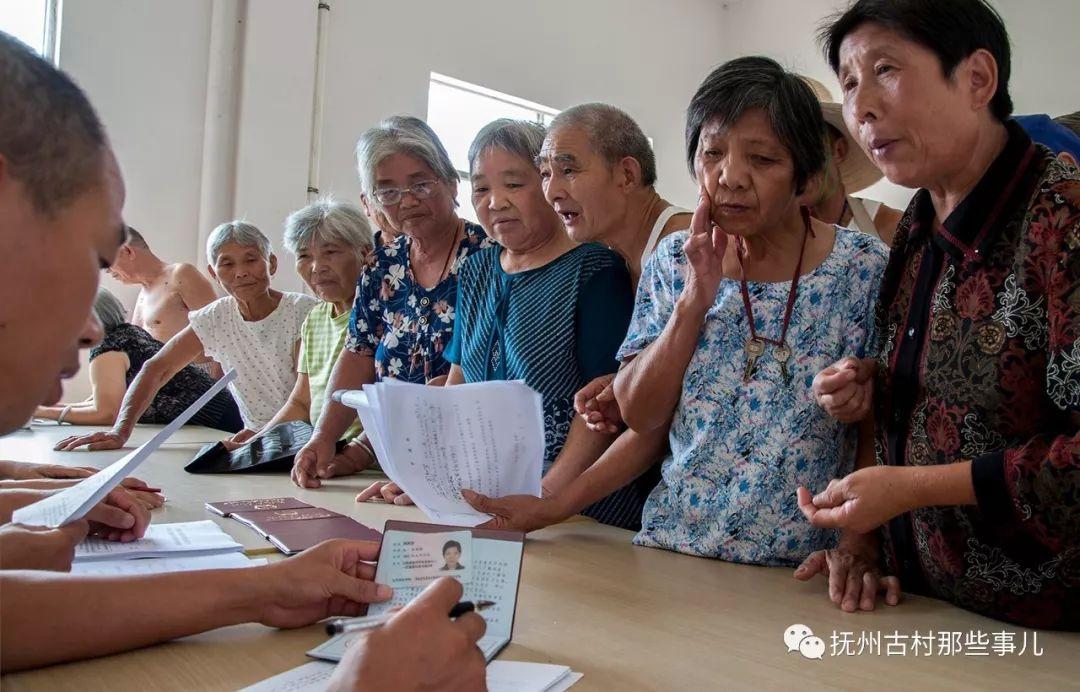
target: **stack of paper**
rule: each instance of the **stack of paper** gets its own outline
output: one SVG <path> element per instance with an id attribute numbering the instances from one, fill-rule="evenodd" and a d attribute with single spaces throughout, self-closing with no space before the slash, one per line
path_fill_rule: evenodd
<path id="1" fill-rule="evenodd" d="M 128 560 L 142 558 L 182 557 L 187 558 L 211 556 L 243 552 L 243 546 L 223 531 L 212 520 L 191 522 L 151 525 L 143 538 L 127 543 L 115 542 L 97 538 L 88 538 L 76 547 L 74 563 L 101 561 Z"/>
<path id="2" fill-rule="evenodd" d="M 565 666 L 522 662 L 494 661 L 487 666 L 487 687 L 490 692 L 562 692 L 570 687 L 584 676 Z M 246 688 L 240 692 L 313 692 L 325 690 L 336 666 L 330 663 L 316 661 L 301 666 Z"/>
<path id="3" fill-rule="evenodd" d="M 195 415 L 208 402 L 237 376 L 235 370 L 230 370 L 174 420 L 160 430 L 147 442 L 104 469 L 63 490 L 15 511 L 12 516 L 12 522 L 29 526 L 42 526 L 53 528 L 61 526 L 83 517 L 114 488 L 118 485 L 155 451 L 177 430 Z"/>
<path id="4" fill-rule="evenodd" d="M 389 379 L 359 390 L 336 392 L 334 398 L 356 409 L 386 475 L 408 493 L 414 503 L 435 522 L 460 526 L 475 526 L 491 518 L 473 509 L 462 497 L 461 489 L 469 489 L 493 497 L 517 494 L 540 495 L 545 440 L 541 396 L 522 382 L 498 381 L 438 387 L 410 384 Z"/>
<path id="5" fill-rule="evenodd" d="M 226 554 L 192 557 L 175 557 L 152 559 L 122 560 L 97 560 L 72 563 L 71 574 L 120 576 L 138 574 L 152 574 L 201 570 L 243 568 L 268 564 L 266 558 L 250 559 L 238 552 L 224 553 Z"/>

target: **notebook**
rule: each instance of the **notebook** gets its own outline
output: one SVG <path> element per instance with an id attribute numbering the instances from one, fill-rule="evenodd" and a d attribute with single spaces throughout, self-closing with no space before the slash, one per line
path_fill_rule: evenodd
<path id="1" fill-rule="evenodd" d="M 333 537 L 356 540 L 381 541 L 381 535 L 378 531 L 362 524 L 347 516 L 322 508 L 316 507 L 297 499 L 285 497 L 209 503 L 205 504 L 208 510 L 230 518 L 254 530 L 265 538 L 280 551 L 287 555 L 296 554 Z"/>
<path id="2" fill-rule="evenodd" d="M 152 574 L 202 570 L 244 568 L 265 565 L 268 561 L 264 558 L 250 559 L 238 551 L 229 553 L 188 557 L 166 557 L 154 559 L 100 560 L 72 563 L 71 574 L 94 575 L 125 576 L 135 574 Z"/>
<path id="3" fill-rule="evenodd" d="M 223 517 L 230 517 L 233 512 L 245 512 L 267 510 L 278 510 L 307 508 L 312 506 L 294 497 L 280 497 L 275 498 L 223 501 L 204 504 L 206 509 Z"/>
<path id="4" fill-rule="evenodd" d="M 143 538 L 127 543 L 114 542 L 99 538 L 88 538 L 75 547 L 74 562 L 109 560 L 121 560 L 164 557 L 190 557 L 216 555 L 233 552 L 243 552 L 243 547 L 211 520 L 150 525 Z"/>
<path id="5" fill-rule="evenodd" d="M 388 520 L 385 524 L 375 580 L 395 588 L 392 601 L 369 606 L 368 614 L 377 615 L 410 602 L 432 581 L 442 576 L 450 576 L 462 582 L 464 601 L 490 600 L 496 604 L 482 613 L 487 623 L 487 632 L 478 644 L 489 662 L 511 641 L 524 547 L 524 533 L 518 532 Z M 362 632 L 337 635 L 308 652 L 310 657 L 337 662 L 355 638 L 365 636 Z"/>

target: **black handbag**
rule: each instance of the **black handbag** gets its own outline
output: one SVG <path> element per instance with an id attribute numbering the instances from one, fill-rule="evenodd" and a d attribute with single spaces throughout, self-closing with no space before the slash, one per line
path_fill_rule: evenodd
<path id="1" fill-rule="evenodd" d="M 247 444 L 230 452 L 219 442 L 205 445 L 185 468 L 186 472 L 195 473 L 290 472 L 293 466 L 294 457 L 312 437 L 313 429 L 309 423 L 302 421 L 290 421 L 275 426 Z M 339 440 L 335 451 L 340 452 L 347 443 Z"/>

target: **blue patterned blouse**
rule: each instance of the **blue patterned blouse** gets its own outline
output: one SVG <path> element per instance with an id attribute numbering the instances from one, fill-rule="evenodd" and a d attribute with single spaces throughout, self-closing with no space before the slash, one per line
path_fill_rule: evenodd
<path id="1" fill-rule="evenodd" d="M 724 280 L 704 325 L 698 346 L 688 365 L 669 434 L 671 454 L 663 463 L 661 480 L 646 502 L 636 544 L 738 562 L 768 565 L 796 565 L 814 550 L 832 546 L 835 534 L 810 526 L 797 507 L 796 490 L 800 484 L 817 491 L 854 468 L 857 428 L 836 423 L 816 404 L 810 387 L 815 374 L 846 355 L 868 355 L 874 341 L 874 309 L 888 252 L 883 243 L 869 236 L 838 227 L 833 251 L 819 267 L 801 277 L 787 341 L 794 352 L 788 364 L 791 380 L 785 383 L 778 362 L 767 353 L 758 361 L 753 379 L 744 385 L 745 345 L 749 332 L 738 281 Z M 688 234 L 682 231 L 663 240 L 643 271 L 629 333 L 617 356 L 623 360 L 641 352 L 661 335 L 683 286 L 688 263 L 682 248 Z M 779 336 L 791 282 L 751 283 L 749 289 L 759 334 L 773 339 Z"/>
<path id="2" fill-rule="evenodd" d="M 465 222 L 465 235 L 460 242 L 447 277 L 429 291 L 416 282 L 409 261 L 410 237 L 403 235 L 387 246 L 376 246 L 358 280 L 346 346 L 351 352 L 374 356 L 377 379 L 389 377 L 415 383 L 423 383 L 450 371 L 443 353 L 453 334 L 458 293 L 458 272 L 466 257 L 492 244 L 480 226 Z"/>
<path id="3" fill-rule="evenodd" d="M 510 275 L 500 266 L 501 247 L 491 247 L 475 254 L 461 267 L 457 319 L 453 340 L 445 353 L 446 360 L 461 366 L 467 382 L 521 379 L 543 396 L 546 446 L 544 468 L 546 472 L 562 449 L 574 416 L 573 395 L 596 376 L 613 373 L 617 369 L 616 352 L 625 335 L 633 303 L 630 278 L 624 262 L 617 254 L 597 244 L 585 244 L 574 248 L 544 266 Z"/>

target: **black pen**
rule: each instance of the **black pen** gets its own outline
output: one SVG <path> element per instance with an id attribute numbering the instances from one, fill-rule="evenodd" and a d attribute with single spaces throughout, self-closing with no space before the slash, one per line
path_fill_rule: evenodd
<path id="1" fill-rule="evenodd" d="M 389 621 L 397 612 L 396 610 L 385 614 L 352 618 L 341 618 L 327 622 L 325 626 L 328 634 L 333 635 L 367 630 L 379 627 Z M 470 601 L 459 602 L 450 610 L 448 617 L 453 619 L 470 612 L 479 612 L 490 608 L 496 605 L 493 601 L 479 600 L 474 602 Z"/>

